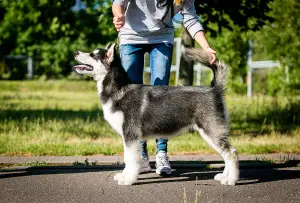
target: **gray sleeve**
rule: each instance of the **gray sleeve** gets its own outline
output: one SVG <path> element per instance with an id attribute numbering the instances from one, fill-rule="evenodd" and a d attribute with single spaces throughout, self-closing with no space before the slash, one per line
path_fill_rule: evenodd
<path id="1" fill-rule="evenodd" d="M 181 13 L 183 16 L 183 24 L 187 29 L 193 38 L 194 38 L 195 34 L 200 31 L 204 31 L 203 27 L 200 23 L 197 15 L 196 12 L 194 4 L 194 0 L 186 0 L 182 8 Z"/>
<path id="2" fill-rule="evenodd" d="M 124 0 L 114 0 L 113 3 L 114 4 L 120 4 L 124 9 L 125 3 L 128 1 Z"/>
<path id="3" fill-rule="evenodd" d="M 128 5 L 130 1 L 131 0 L 114 0 L 113 3 L 114 4 L 120 4 L 124 9 L 125 10 L 126 10 Z"/>

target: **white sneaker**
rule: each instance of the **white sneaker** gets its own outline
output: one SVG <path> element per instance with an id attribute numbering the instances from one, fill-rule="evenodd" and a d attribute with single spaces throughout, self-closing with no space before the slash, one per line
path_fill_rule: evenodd
<path id="1" fill-rule="evenodd" d="M 168 157 L 167 153 L 163 152 L 158 152 L 156 155 L 156 173 L 163 176 L 164 175 L 170 175 L 172 173 L 172 169 L 171 169 L 169 161 L 169 157 Z"/>
<path id="2" fill-rule="evenodd" d="M 143 173 L 151 171 L 151 169 L 148 157 L 142 157 L 141 162 L 141 166 L 139 170 L 139 173 Z"/>

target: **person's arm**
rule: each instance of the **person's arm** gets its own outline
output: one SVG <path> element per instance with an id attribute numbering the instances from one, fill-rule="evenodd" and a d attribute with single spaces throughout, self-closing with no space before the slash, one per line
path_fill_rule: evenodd
<path id="1" fill-rule="evenodd" d="M 195 34 L 194 38 L 200 46 L 204 49 L 210 54 L 212 55 L 211 61 L 209 62 L 213 63 L 216 59 L 216 51 L 211 48 L 205 36 L 205 35 L 204 31 L 200 31 Z"/>
<path id="2" fill-rule="evenodd" d="M 113 20 L 114 25 L 118 32 L 123 27 L 125 23 L 125 19 L 124 14 L 125 13 L 124 8 L 124 0 L 115 0 L 112 7 L 113 17 L 114 15 Z"/>
<path id="3" fill-rule="evenodd" d="M 215 61 L 216 57 L 216 51 L 213 50 L 210 46 L 205 36 L 204 30 L 202 25 L 200 24 L 194 5 L 194 0 L 186 0 L 183 6 L 181 14 L 183 15 L 183 24 L 187 29 L 191 35 L 203 49 L 205 49 L 208 53 L 212 55 L 212 58 L 211 63 L 213 63 Z"/>

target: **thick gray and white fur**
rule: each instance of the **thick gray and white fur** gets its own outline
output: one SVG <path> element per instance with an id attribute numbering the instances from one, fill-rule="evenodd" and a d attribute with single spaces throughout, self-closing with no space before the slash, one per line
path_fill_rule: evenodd
<path id="1" fill-rule="evenodd" d="M 226 66 L 217 59 L 215 63 L 210 64 L 208 54 L 201 49 L 185 49 L 185 55 L 189 58 L 210 67 L 214 73 L 214 78 L 211 83 L 211 86 L 182 87 L 176 86 L 153 86 L 137 84 L 133 84 L 129 79 L 121 64 L 120 59 L 115 50 L 115 44 L 111 44 L 105 49 L 97 49 L 90 53 L 81 52 L 79 51 L 75 53 L 75 59 L 80 64 L 74 67 L 78 73 L 87 75 L 94 78 L 97 83 L 98 94 L 102 103 L 102 107 L 105 119 L 117 133 L 122 136 L 124 147 L 124 157 L 125 167 L 122 173 L 119 173 L 114 176 L 119 185 L 131 185 L 137 181 L 141 160 L 141 154 L 140 141 L 152 138 L 164 138 L 180 134 L 191 129 L 197 131 L 208 144 L 221 155 L 225 162 L 225 167 L 223 172 L 216 175 L 214 179 L 225 185 L 235 185 L 238 180 L 239 174 L 239 167 L 237 151 L 229 142 L 229 130 L 224 98 L 224 88 L 226 80 Z"/>

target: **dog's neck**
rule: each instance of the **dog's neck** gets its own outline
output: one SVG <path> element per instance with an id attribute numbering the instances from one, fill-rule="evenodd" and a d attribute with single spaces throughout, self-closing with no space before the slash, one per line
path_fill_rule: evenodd
<path id="1" fill-rule="evenodd" d="M 121 65 L 121 62 L 117 63 L 116 64 L 117 59 L 115 59 L 112 63 L 108 72 L 105 76 L 100 76 L 93 78 L 98 81 L 97 82 L 97 86 L 98 94 L 102 103 L 104 103 L 109 100 L 109 99 L 114 97 L 121 92 L 122 92 L 122 88 L 132 83 L 129 79 L 128 75 L 127 74 Z"/>
<path id="2" fill-rule="evenodd" d="M 93 79 L 97 82 L 97 88 L 98 96 L 100 97 L 103 90 L 103 81 L 105 76 L 98 76 Z"/>

